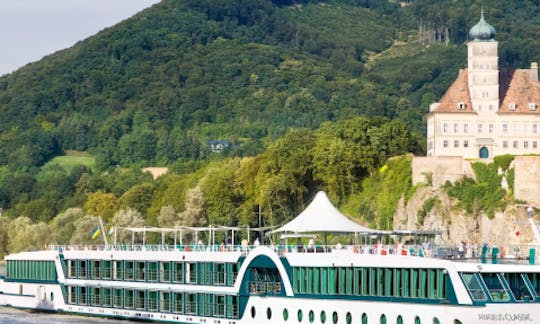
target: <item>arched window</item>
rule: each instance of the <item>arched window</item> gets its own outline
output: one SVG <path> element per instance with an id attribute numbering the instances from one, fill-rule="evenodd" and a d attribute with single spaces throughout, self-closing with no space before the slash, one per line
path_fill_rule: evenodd
<path id="1" fill-rule="evenodd" d="M 479 152 L 479 157 L 483 159 L 488 158 L 489 158 L 489 151 L 486 147 L 482 147 Z"/>

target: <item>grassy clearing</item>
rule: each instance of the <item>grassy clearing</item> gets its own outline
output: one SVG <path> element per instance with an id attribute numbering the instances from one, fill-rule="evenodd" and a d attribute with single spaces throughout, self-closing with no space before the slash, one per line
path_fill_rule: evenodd
<path id="1" fill-rule="evenodd" d="M 58 156 L 53 159 L 47 163 L 44 167 L 49 167 L 53 165 L 57 165 L 65 169 L 68 173 L 74 167 L 78 165 L 83 165 L 88 167 L 94 170 L 95 164 L 95 158 L 87 153 L 85 152 L 70 151 L 65 153 L 68 154 L 63 156 Z"/>

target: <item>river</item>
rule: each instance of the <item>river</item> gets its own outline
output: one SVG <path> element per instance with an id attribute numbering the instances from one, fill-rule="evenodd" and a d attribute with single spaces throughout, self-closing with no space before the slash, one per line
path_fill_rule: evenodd
<path id="1" fill-rule="evenodd" d="M 118 320 L 106 319 L 99 317 L 87 317 L 64 314 L 31 312 L 12 308 L 0 307 L 0 324 L 20 324 L 24 323 L 43 324 L 93 324 L 97 323 L 110 324 L 114 324 L 118 323 L 125 324 L 135 323 L 134 322 L 123 320 Z"/>

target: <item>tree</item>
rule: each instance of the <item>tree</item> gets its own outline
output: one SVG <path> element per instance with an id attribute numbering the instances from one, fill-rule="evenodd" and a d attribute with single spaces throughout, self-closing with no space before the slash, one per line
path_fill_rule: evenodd
<path id="1" fill-rule="evenodd" d="M 144 182 L 146 183 L 141 183 L 134 186 L 123 194 L 120 198 L 120 203 L 123 208 L 131 208 L 145 214 L 152 202 L 152 199 L 154 194 L 155 188 L 153 183 Z"/>
<path id="2" fill-rule="evenodd" d="M 114 216 L 111 222 L 117 229 L 117 241 L 126 243 L 127 242 L 131 242 L 132 237 L 132 233 L 121 229 L 123 228 L 132 227 L 144 227 L 144 220 L 142 216 L 138 211 L 131 209 L 120 209 Z"/>
<path id="3" fill-rule="evenodd" d="M 106 193 L 102 191 L 98 191 L 93 193 L 88 196 L 88 199 L 85 203 L 83 208 L 86 213 L 98 217 L 102 217 L 105 222 L 109 221 L 113 216 L 118 209 L 120 205 L 118 199 L 114 195 L 110 193 Z"/>
<path id="4" fill-rule="evenodd" d="M 52 219 L 49 225 L 50 226 L 51 234 L 50 241 L 56 244 L 68 244 L 71 240 L 72 235 L 74 235 L 75 229 L 75 223 L 80 219 L 84 217 L 84 211 L 80 208 L 69 208 Z"/>
<path id="5" fill-rule="evenodd" d="M 90 215 L 84 215 L 83 217 L 79 218 L 73 223 L 74 229 L 70 240 L 70 244 L 92 244 L 103 243 L 100 236 L 95 239 L 91 239 L 96 226 L 99 226 L 99 220 L 96 216 Z"/>
<path id="6" fill-rule="evenodd" d="M 188 190 L 185 197 L 185 210 L 179 214 L 179 223 L 175 225 L 186 226 L 193 226 L 195 227 L 204 226 L 208 223 L 207 216 L 207 208 L 205 198 L 200 186 L 197 186 L 193 188 Z"/>

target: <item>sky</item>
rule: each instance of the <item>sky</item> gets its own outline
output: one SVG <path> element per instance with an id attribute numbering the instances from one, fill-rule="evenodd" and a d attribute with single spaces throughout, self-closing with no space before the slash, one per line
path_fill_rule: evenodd
<path id="1" fill-rule="evenodd" d="M 0 75 L 7 74 L 28 63 L 40 60 L 42 57 L 68 47 L 104 29 L 132 16 L 147 7 L 159 2 L 159 0 L 0 0 Z"/>

